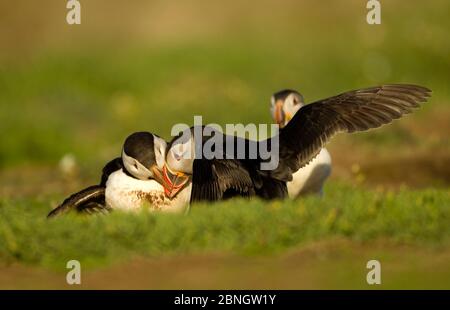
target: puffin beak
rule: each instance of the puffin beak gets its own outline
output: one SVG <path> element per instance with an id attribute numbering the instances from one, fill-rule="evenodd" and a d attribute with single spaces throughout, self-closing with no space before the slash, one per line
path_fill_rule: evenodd
<path id="1" fill-rule="evenodd" d="M 285 121 L 286 125 L 292 118 L 292 115 L 289 113 L 285 113 Z"/>
<path id="2" fill-rule="evenodd" d="M 181 172 L 172 172 L 165 164 L 162 171 L 161 181 L 162 182 L 158 181 L 164 188 L 166 196 L 171 199 L 176 196 L 177 193 L 182 190 L 189 180 L 189 176 Z"/>
<path id="3" fill-rule="evenodd" d="M 153 174 L 153 178 L 164 187 L 164 180 L 163 173 L 159 168 L 157 165 L 153 165 L 150 169 L 151 170 Z"/>
<path id="4" fill-rule="evenodd" d="M 281 127 L 284 126 L 285 116 L 284 112 L 283 111 L 283 102 L 282 100 L 278 100 L 275 104 L 274 115 L 275 120 L 277 124 L 281 126 Z"/>

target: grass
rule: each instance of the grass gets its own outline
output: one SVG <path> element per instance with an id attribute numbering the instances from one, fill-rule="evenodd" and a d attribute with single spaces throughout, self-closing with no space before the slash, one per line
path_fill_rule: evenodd
<path id="1" fill-rule="evenodd" d="M 379 239 L 387 239 L 402 244 L 440 244 L 449 245 L 450 199 L 447 190 L 433 190 L 389 192 L 375 192 L 367 190 L 358 190 L 348 185 L 332 184 L 327 189 L 327 195 L 323 198 L 310 198 L 299 201 L 277 201 L 269 203 L 259 201 L 234 200 L 217 204 L 194 206 L 189 215 L 139 214 L 125 214 L 116 212 L 108 216 L 90 217 L 70 216 L 48 221 L 44 218 L 49 208 L 45 202 L 27 201 L 2 201 L 0 207 L 0 260 L 6 262 L 19 262 L 50 267 L 62 267 L 69 259 L 78 259 L 86 266 L 96 266 L 136 256 L 160 256 L 217 252 L 248 254 L 248 255 L 277 253 L 306 243 L 340 237 L 360 242 L 367 242 Z"/>

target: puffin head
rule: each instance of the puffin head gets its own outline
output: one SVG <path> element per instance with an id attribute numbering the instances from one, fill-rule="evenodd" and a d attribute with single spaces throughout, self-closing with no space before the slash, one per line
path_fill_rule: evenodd
<path id="1" fill-rule="evenodd" d="M 164 160 L 166 149 L 166 142 L 160 137 L 149 132 L 135 132 L 126 138 L 122 151 L 122 160 L 125 170 L 134 178 L 142 180 L 154 179 L 160 183 L 162 182 L 162 171 L 164 167 Z"/>
<path id="2" fill-rule="evenodd" d="M 294 90 L 287 89 L 278 92 L 274 94 L 271 98 L 271 112 L 273 120 L 282 128 L 288 123 L 299 109 L 304 105 L 303 96 L 298 92 Z"/>
<path id="3" fill-rule="evenodd" d="M 193 172 L 193 165 L 195 157 L 195 150 L 194 129 L 190 128 L 183 131 L 178 135 L 174 137 L 168 145 L 165 160 L 165 164 L 163 168 L 163 183 L 161 183 L 164 187 L 166 196 L 172 198 L 182 189 L 188 184 Z"/>

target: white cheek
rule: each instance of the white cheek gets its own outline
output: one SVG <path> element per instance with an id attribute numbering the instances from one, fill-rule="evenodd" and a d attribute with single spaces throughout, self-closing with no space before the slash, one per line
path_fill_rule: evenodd
<path id="1" fill-rule="evenodd" d="M 165 160 L 166 165 L 170 168 L 172 168 L 173 163 L 173 159 L 171 153 L 169 152 L 166 157 Z"/>
<path id="2" fill-rule="evenodd" d="M 187 151 L 188 147 L 186 144 L 179 144 L 175 150 L 174 149 L 174 154 L 175 158 L 185 158 L 186 155 L 188 150 Z"/>
<path id="3" fill-rule="evenodd" d="M 192 173 L 192 169 L 191 164 L 192 166 L 192 160 L 189 158 L 187 159 L 176 157 L 180 159 L 176 159 L 172 152 L 170 152 L 166 159 L 167 166 L 173 171 L 181 172 L 190 174 Z"/>
<path id="4" fill-rule="evenodd" d="M 300 109 L 300 105 L 298 104 L 294 104 L 291 100 L 287 106 L 287 108 L 285 112 L 289 113 L 291 116 L 292 118 L 294 114 L 295 115 L 296 112 Z"/>
<path id="5" fill-rule="evenodd" d="M 145 170 L 143 169 L 138 169 L 138 173 L 142 176 L 142 178 L 146 179 L 153 178 L 153 174 L 150 170 L 146 169 Z"/>
<path id="6" fill-rule="evenodd" d="M 165 161 L 164 159 L 166 151 L 167 144 L 166 144 L 165 140 L 162 139 L 158 137 L 154 136 L 154 151 L 156 163 L 159 168 L 162 168 L 164 165 Z"/>
<path id="7" fill-rule="evenodd" d="M 190 144 L 178 144 L 180 145 L 175 145 L 171 150 L 171 156 L 174 160 L 175 161 L 179 161 L 183 159 L 190 159 L 191 157 Z"/>
<path id="8" fill-rule="evenodd" d="M 160 147 L 155 150 L 155 160 L 158 167 L 161 168 L 163 167 L 164 163 L 165 149 L 163 149 Z"/>

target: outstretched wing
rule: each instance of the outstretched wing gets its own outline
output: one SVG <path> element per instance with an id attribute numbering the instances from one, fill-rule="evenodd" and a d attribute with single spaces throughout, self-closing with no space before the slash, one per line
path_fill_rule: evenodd
<path id="1" fill-rule="evenodd" d="M 253 182 L 248 170 L 245 168 L 243 163 L 238 160 L 226 159 L 195 159 L 193 168 L 194 172 L 192 181 L 191 202 L 210 201 L 216 201 L 237 196 L 246 197 L 253 196 L 255 193 Z"/>
<path id="2" fill-rule="evenodd" d="M 63 201 L 63 203 L 49 213 L 47 217 L 49 218 L 65 214 L 73 210 L 80 212 L 88 213 L 88 214 L 101 212 L 103 213 L 111 210 L 105 204 L 105 187 L 100 185 L 94 185 L 72 195 Z"/>
<path id="3" fill-rule="evenodd" d="M 280 131 L 279 152 L 279 166 L 270 174 L 275 178 L 286 181 L 291 180 L 294 172 L 305 165 L 318 154 L 326 142 L 334 135 L 339 132 L 349 132 L 362 131 L 379 127 L 401 117 L 402 115 L 410 113 L 413 109 L 418 107 L 430 97 L 431 91 L 427 88 L 415 85 L 397 84 L 392 84 L 352 91 L 302 106 L 285 128 Z"/>

